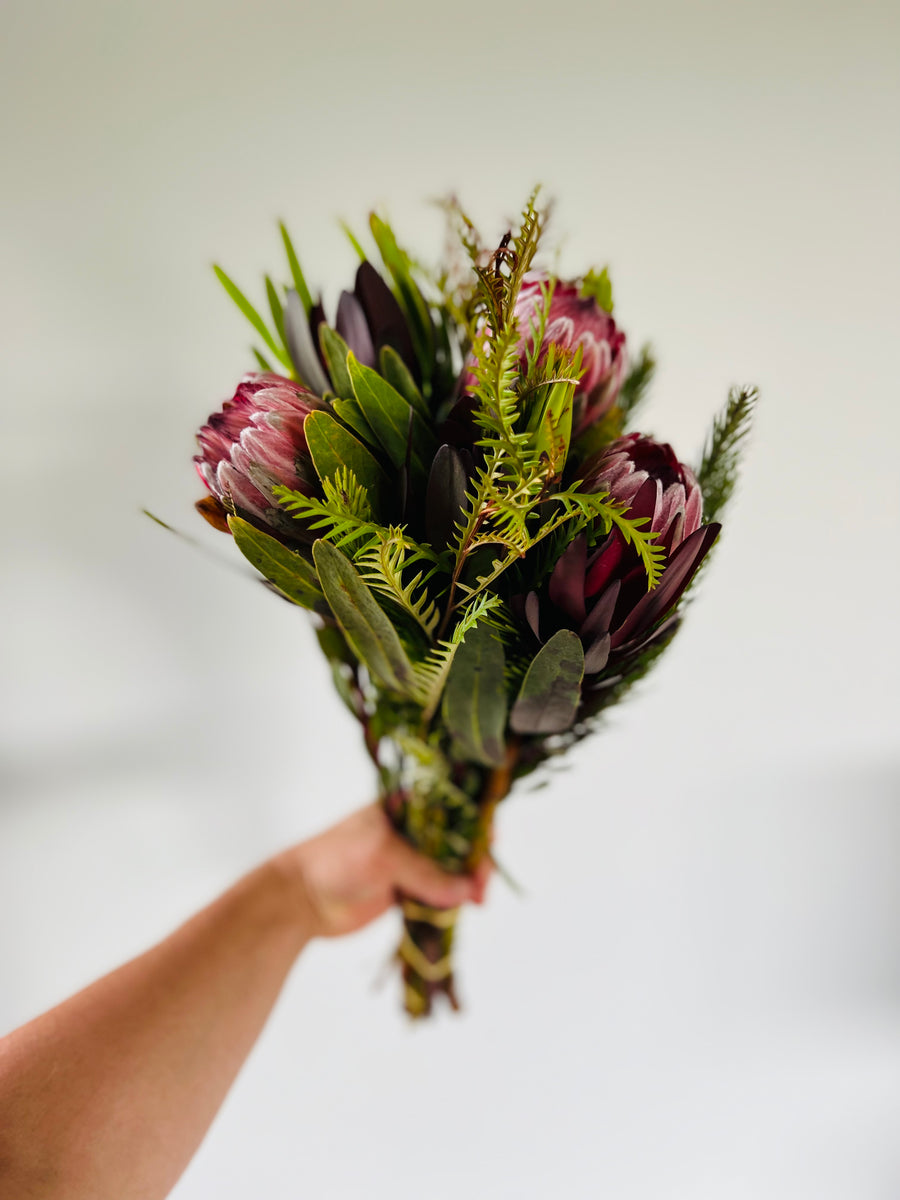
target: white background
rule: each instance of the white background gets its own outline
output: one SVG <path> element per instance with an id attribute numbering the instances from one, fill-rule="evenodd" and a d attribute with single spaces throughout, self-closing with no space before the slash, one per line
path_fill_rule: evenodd
<path id="1" fill-rule="evenodd" d="M 645 423 L 690 458 L 731 382 L 757 381 L 764 399 L 739 498 L 689 623 L 653 679 L 543 792 L 515 796 L 501 813 L 499 854 L 527 892 L 522 900 L 497 881 L 488 907 L 465 917 L 458 956 L 466 1013 L 411 1030 L 400 1017 L 395 980 L 375 990 L 397 932 L 395 921 L 308 953 L 176 1197 L 184 1200 L 606 1196 L 621 1200 L 886 1200 L 900 1192 L 900 753 L 897 736 L 898 448 L 898 9 L 882 3 L 569 4 L 344 5 L 7 0 L 2 13 L 3 220 L 0 235 L 3 436 L 2 797 L 0 801 L 0 1030 L 15 1026 L 155 940 L 256 861 L 370 798 L 373 781 L 352 726 L 333 695 L 306 619 L 242 575 L 232 546 L 193 514 L 192 433 L 248 366 L 247 331 L 208 270 L 215 258 L 260 300 L 260 274 L 281 264 L 275 219 L 288 219 L 307 271 L 332 303 L 354 266 L 334 216 L 362 227 L 370 205 L 381 205 L 423 258 L 440 253 L 442 221 L 426 201 L 454 187 L 490 236 L 499 235 L 536 178 L 558 198 L 555 229 L 569 273 L 610 262 L 620 317 L 635 344 L 652 337 L 662 364 Z M 200 539 L 221 561 L 197 553 L 139 515 L 143 505 Z"/>

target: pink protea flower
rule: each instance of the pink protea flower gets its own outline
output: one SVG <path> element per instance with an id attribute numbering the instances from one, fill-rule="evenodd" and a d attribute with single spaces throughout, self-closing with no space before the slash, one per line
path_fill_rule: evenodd
<path id="1" fill-rule="evenodd" d="M 227 512 L 233 512 L 296 540 L 299 525 L 280 509 L 273 491 L 278 484 L 312 495 L 316 478 L 303 431 L 304 420 L 312 409 L 327 407 L 317 396 L 290 380 L 272 373 L 249 373 L 241 381 L 233 397 L 208 419 L 197 435 L 201 452 L 194 459 L 198 472 L 214 498 Z"/>
<path id="2" fill-rule="evenodd" d="M 603 309 L 593 296 L 585 295 L 580 283 L 556 280 L 553 291 L 543 339 L 545 345 L 554 344 L 570 349 L 581 347 L 583 375 L 575 391 L 572 433 L 573 440 L 608 412 L 617 399 L 624 377 L 627 364 L 626 340 L 611 314 Z M 537 327 L 543 288 L 552 281 L 544 272 L 529 272 L 525 277 L 516 302 L 515 311 L 523 350 L 531 340 L 530 327 Z"/>
<path id="3" fill-rule="evenodd" d="M 646 571 L 639 557 L 616 528 L 590 553 L 586 536 L 581 534 L 568 545 L 551 573 L 544 606 L 535 592 L 525 600 L 525 615 L 537 637 L 547 636 L 562 625 L 576 629 L 585 647 L 585 672 L 589 675 L 618 667 L 672 627 L 667 619 L 719 533 L 719 524 L 702 525 L 702 495 L 692 469 L 679 462 L 671 447 L 634 432 L 612 443 L 583 465 L 582 476 L 586 490 L 608 492 L 611 498 L 626 506 L 629 519 L 649 519 L 642 529 L 655 531 L 666 552 L 666 565 L 659 584 L 648 592 Z"/>

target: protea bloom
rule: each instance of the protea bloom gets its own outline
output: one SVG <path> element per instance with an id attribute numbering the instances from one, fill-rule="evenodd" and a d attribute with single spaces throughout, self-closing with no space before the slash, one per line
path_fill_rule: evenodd
<path id="1" fill-rule="evenodd" d="M 660 583 L 648 592 L 646 568 L 616 528 L 591 552 L 584 534 L 571 541 L 552 571 L 547 589 L 548 605 L 542 605 L 534 592 L 526 599 L 525 612 L 532 629 L 542 640 L 562 625 L 577 630 L 585 648 L 585 675 L 617 670 L 672 627 L 667 619 L 720 531 L 719 524 L 702 525 L 702 495 L 692 469 L 679 462 L 671 447 L 634 432 L 612 443 L 587 462 L 581 472 L 586 491 L 607 491 L 612 499 L 626 506 L 629 519 L 645 518 L 666 552 L 666 564 Z"/>
<path id="2" fill-rule="evenodd" d="M 555 345 L 573 351 L 580 347 L 583 374 L 575 389 L 571 437 L 573 441 L 613 407 L 620 391 L 627 367 L 626 337 L 613 318 L 579 282 L 555 279 L 543 272 L 530 272 L 525 275 L 514 309 L 519 331 L 522 362 L 533 340 L 532 329 L 537 330 L 544 292 L 553 283 L 550 307 L 544 329 L 543 346 Z M 472 419 L 475 404 L 470 396 L 464 395 L 450 414 L 447 422 L 446 439 L 457 445 L 472 445 L 479 435 Z M 471 364 L 467 364 L 462 385 L 464 391 L 474 386 Z"/>
<path id="3" fill-rule="evenodd" d="M 233 397 L 208 419 L 197 435 L 201 453 L 194 457 L 198 472 L 218 505 L 221 520 L 226 512 L 235 512 L 252 522 L 296 540 L 300 526 L 278 506 L 273 489 L 280 484 L 312 495 L 316 477 L 303 432 L 304 420 L 311 410 L 327 406 L 316 396 L 295 382 L 272 373 L 250 373 L 243 377 Z M 210 519 L 216 517 L 215 509 L 201 503 L 201 512 Z"/>
<path id="4" fill-rule="evenodd" d="M 583 374 L 575 391 L 572 433 L 573 441 L 613 406 L 621 388 L 627 364 L 625 333 L 619 330 L 613 317 L 577 282 L 556 280 L 544 332 L 544 343 L 572 349 L 581 348 Z M 523 349 L 531 339 L 530 328 L 537 327 L 543 289 L 552 281 L 546 274 L 531 271 L 525 277 L 515 308 Z"/>

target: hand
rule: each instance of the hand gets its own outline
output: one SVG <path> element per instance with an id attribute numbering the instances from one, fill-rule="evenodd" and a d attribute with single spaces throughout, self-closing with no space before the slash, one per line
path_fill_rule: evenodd
<path id="1" fill-rule="evenodd" d="M 380 806 L 372 803 L 321 834 L 279 855 L 275 862 L 299 882 L 308 908 L 311 925 L 310 936 L 336 937 L 360 929 L 389 909 L 400 893 L 435 907 L 452 908 L 468 901 L 482 904 L 491 866 L 486 862 L 471 876 L 450 875 L 414 849 L 394 831 Z"/>

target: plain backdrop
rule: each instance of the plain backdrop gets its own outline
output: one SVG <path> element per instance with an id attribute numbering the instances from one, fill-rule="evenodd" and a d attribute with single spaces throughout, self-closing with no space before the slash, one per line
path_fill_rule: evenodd
<path id="1" fill-rule="evenodd" d="M 620 318 L 634 345 L 652 338 L 661 364 L 644 425 L 693 459 L 730 383 L 756 381 L 763 398 L 740 492 L 689 622 L 653 679 L 540 791 L 517 794 L 501 811 L 498 854 L 524 890 L 519 897 L 497 880 L 487 908 L 464 916 L 458 951 L 464 1014 L 409 1028 L 388 962 L 398 929 L 393 918 L 346 942 L 311 948 L 176 1196 L 177 1200 L 615 1197 L 621 1200 L 887 1200 L 900 1194 L 900 756 L 898 744 L 898 397 L 897 393 L 900 9 L 883 2 L 572 3 L 214 3 L 210 0 L 6 0 L 0 12 L 2 435 L 2 797 L 0 801 L 0 1030 L 12 1028 L 155 940 L 258 860 L 372 797 L 373 780 L 352 725 L 333 693 L 304 613 L 278 602 L 242 570 L 232 545 L 194 515 L 193 433 L 250 364 L 247 329 L 211 276 L 217 260 L 260 301 L 262 271 L 282 271 L 276 219 L 289 221 L 308 276 L 332 305 L 355 265 L 335 218 L 360 228 L 377 205 L 423 259 L 440 255 L 444 227 L 432 200 L 455 189 L 490 238 L 501 234 L 536 180 L 558 199 L 553 230 L 563 272 L 610 263 Z M 144 505 L 202 542 L 203 554 L 141 516 Z"/>

